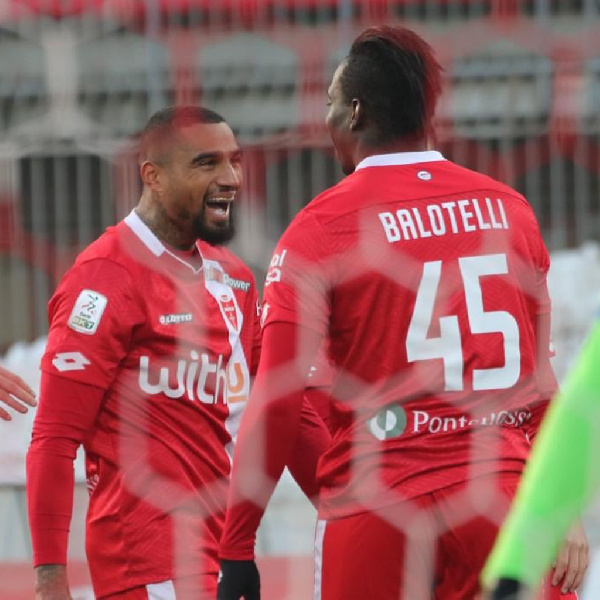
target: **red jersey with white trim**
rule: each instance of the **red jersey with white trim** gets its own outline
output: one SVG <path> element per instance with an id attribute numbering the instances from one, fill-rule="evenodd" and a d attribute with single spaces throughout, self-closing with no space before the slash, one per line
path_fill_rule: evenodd
<path id="1" fill-rule="evenodd" d="M 557 385 L 549 363 L 549 298 L 545 279 L 550 261 L 532 209 L 522 196 L 499 182 L 446 161 L 437 151 L 370 156 L 345 180 L 315 198 L 293 221 L 278 244 L 267 274 L 263 310 L 263 326 L 279 321 L 305 326 L 327 338 L 334 376 L 332 390 L 336 434 L 333 445 L 320 462 L 322 518 L 347 515 L 413 497 L 489 472 L 521 472 L 529 450 L 527 435 Z"/>
<path id="2" fill-rule="evenodd" d="M 256 288 L 252 272 L 229 251 L 199 242 L 195 263 L 166 248 L 133 211 L 123 222 L 111 228 L 80 255 L 49 303 L 50 329 L 47 348 L 41 363 L 43 372 L 98 387 L 106 392 L 93 427 L 84 442 L 90 499 L 87 521 L 87 555 L 97 597 L 153 582 L 218 571 L 217 550 L 222 527 L 233 443 L 260 351 L 260 330 Z"/>

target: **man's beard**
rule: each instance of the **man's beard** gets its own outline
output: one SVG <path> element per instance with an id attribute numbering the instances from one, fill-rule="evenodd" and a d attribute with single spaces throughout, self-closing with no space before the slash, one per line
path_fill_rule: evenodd
<path id="1" fill-rule="evenodd" d="M 215 226 L 206 223 L 206 215 L 204 207 L 200 214 L 193 220 L 193 227 L 194 235 L 199 239 L 211 245 L 224 245 L 231 241 L 235 235 L 234 212 L 233 203 L 229 205 L 229 219 L 226 223 Z"/>

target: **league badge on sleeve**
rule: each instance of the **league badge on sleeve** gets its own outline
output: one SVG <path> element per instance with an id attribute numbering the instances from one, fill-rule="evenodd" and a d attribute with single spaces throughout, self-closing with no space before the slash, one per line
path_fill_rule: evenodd
<path id="1" fill-rule="evenodd" d="M 92 290 L 85 289 L 81 292 L 76 301 L 68 321 L 68 326 L 72 329 L 83 334 L 92 335 L 96 332 L 107 303 L 107 298 L 103 295 Z"/>

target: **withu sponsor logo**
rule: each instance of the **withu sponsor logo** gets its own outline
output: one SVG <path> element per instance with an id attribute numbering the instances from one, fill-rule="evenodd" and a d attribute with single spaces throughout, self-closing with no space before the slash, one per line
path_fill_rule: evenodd
<path id="1" fill-rule="evenodd" d="M 225 404 L 246 401 L 249 380 L 247 371 L 241 363 L 231 361 L 225 365 L 222 354 L 218 356 L 216 361 L 212 362 L 209 355 L 203 353 L 199 355 L 196 351 L 191 351 L 190 356 L 191 360 L 177 360 L 176 375 L 172 375 L 170 367 L 164 366 L 157 367 L 150 364 L 149 356 L 140 356 L 138 383 L 141 390 L 150 395 L 163 394 L 169 398 L 181 398 L 185 396 L 191 401 L 198 401 L 205 404 Z"/>

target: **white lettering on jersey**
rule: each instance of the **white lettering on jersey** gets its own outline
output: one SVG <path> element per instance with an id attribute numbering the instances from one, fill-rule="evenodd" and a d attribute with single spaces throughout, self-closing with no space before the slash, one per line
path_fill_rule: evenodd
<path id="1" fill-rule="evenodd" d="M 429 412 L 414 410 L 412 411 L 413 421 L 412 433 L 428 433 L 433 434 L 444 432 L 460 430 L 469 427 L 480 427 L 497 426 L 519 428 L 528 422 L 531 418 L 531 413 L 527 408 L 522 409 L 508 410 L 499 411 L 498 413 L 492 412 L 480 418 L 473 418 L 469 415 L 464 414 L 452 417 L 444 417 L 432 416 Z"/>
<path id="2" fill-rule="evenodd" d="M 425 209 L 421 207 L 401 208 L 393 212 L 386 212 L 377 213 L 388 242 L 393 243 L 403 240 L 421 239 L 436 236 L 441 236 L 451 233 L 467 233 L 481 230 L 500 229 L 508 229 L 509 225 L 503 203 L 499 198 L 494 202 L 489 198 L 485 198 L 485 204 L 476 199 L 463 199 L 456 201 L 448 201 L 437 204 L 429 204 Z M 269 274 L 266 279 L 269 283 Z"/>
<path id="3" fill-rule="evenodd" d="M 246 292 L 250 289 L 250 282 L 245 281 L 241 279 L 237 279 L 230 277 L 227 273 L 223 273 L 223 282 L 229 286 L 233 289 L 237 289 Z"/>
<path id="4" fill-rule="evenodd" d="M 92 290 L 85 289 L 79 294 L 67 323 L 70 328 L 78 332 L 89 335 L 95 334 L 107 304 L 107 299 L 104 295 Z"/>
<path id="5" fill-rule="evenodd" d="M 169 398 L 182 398 L 185 394 L 190 401 L 198 401 L 205 404 L 228 404 L 245 401 L 249 384 L 246 380 L 247 370 L 238 362 L 232 361 L 224 365 L 223 356 L 218 354 L 216 362 L 212 362 L 209 355 L 204 353 L 200 355 L 195 351 L 191 351 L 190 356 L 191 360 L 182 359 L 177 361 L 176 374 L 173 378 L 169 366 L 154 367 L 150 365 L 150 356 L 140 356 L 138 383 L 141 390 L 147 394 L 152 395 L 163 394 Z"/>
<path id="6" fill-rule="evenodd" d="M 173 314 L 161 315 L 159 318 L 159 323 L 162 325 L 168 325 L 189 322 L 193 321 L 193 315 L 190 313 L 182 313 L 180 314 Z"/>
<path id="7" fill-rule="evenodd" d="M 283 265 L 287 251 L 285 248 L 280 254 L 274 254 L 270 263 L 268 273 L 267 271 L 265 286 L 267 286 L 272 283 L 280 281 L 282 273 L 281 269 Z"/>
<path id="8" fill-rule="evenodd" d="M 60 372 L 84 370 L 87 365 L 91 364 L 89 360 L 80 352 L 64 352 L 56 354 L 56 355 L 52 361 L 53 366 Z"/>
<path id="9" fill-rule="evenodd" d="M 241 279 L 237 279 L 230 276 L 219 267 L 211 266 L 205 266 L 204 272 L 205 272 L 205 281 L 215 281 L 219 283 L 223 283 L 233 289 L 240 290 L 246 292 L 248 292 L 250 288 L 250 282 Z"/>

